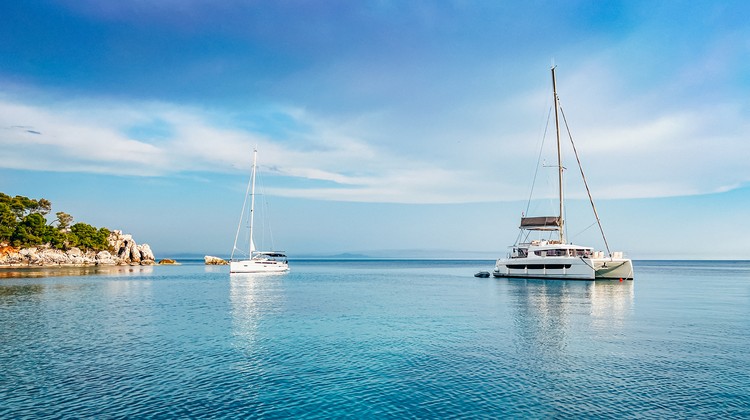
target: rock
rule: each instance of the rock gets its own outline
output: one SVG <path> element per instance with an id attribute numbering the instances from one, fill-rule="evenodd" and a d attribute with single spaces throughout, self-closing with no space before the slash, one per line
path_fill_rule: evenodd
<path id="1" fill-rule="evenodd" d="M 116 257 L 117 264 L 122 265 L 151 265 L 155 264 L 155 257 L 149 245 L 145 244 L 139 245 L 135 242 L 130 234 L 124 234 L 119 230 L 113 230 L 110 234 L 108 241 Z"/>
<path id="2" fill-rule="evenodd" d="M 204 259 L 205 265 L 228 265 L 228 262 L 218 257 L 212 256 L 204 256 Z"/>
<path id="3" fill-rule="evenodd" d="M 65 252 L 67 253 L 66 254 L 71 257 L 82 257 L 83 255 L 83 253 L 79 248 L 75 247 L 74 247 Z"/>
<path id="4" fill-rule="evenodd" d="M 129 241 L 128 244 L 128 249 L 126 252 L 126 254 L 131 263 L 140 263 L 141 261 L 141 254 L 135 241 Z"/>
<path id="5" fill-rule="evenodd" d="M 51 249 L 45 249 L 47 250 L 42 250 L 36 254 L 38 258 L 34 263 L 45 266 L 52 265 L 58 265 L 71 264 L 71 260 L 69 256 L 61 250 Z"/>
<path id="6" fill-rule="evenodd" d="M 138 250 L 140 251 L 141 259 L 145 261 L 150 261 L 149 260 L 153 262 L 155 259 L 154 255 L 149 245 L 147 244 L 143 244 L 138 246 Z"/>
<path id="7" fill-rule="evenodd" d="M 92 252 L 84 254 L 79 248 L 74 247 L 65 252 L 65 254 L 67 261 L 60 262 L 60 264 L 71 265 L 84 265 L 95 264 L 95 256 Z"/>
<path id="8" fill-rule="evenodd" d="M 20 250 L 19 253 L 22 257 L 29 259 L 35 258 L 37 250 L 37 248 L 35 247 L 31 247 L 29 248 L 25 248 Z"/>
<path id="9" fill-rule="evenodd" d="M 119 256 L 120 252 L 124 252 L 125 249 L 128 249 L 127 244 L 130 241 L 132 241 L 132 235 L 128 234 L 127 235 L 123 235 L 121 230 L 112 230 L 108 239 L 108 241 L 111 248 L 115 250 L 115 254 Z"/>
<path id="10" fill-rule="evenodd" d="M 100 252 L 96 254 L 95 261 L 96 265 L 116 265 L 117 263 L 116 259 L 107 251 L 100 251 Z"/>
<path id="11" fill-rule="evenodd" d="M 172 259 L 163 259 L 158 262 L 158 265 L 180 265 L 179 263 Z"/>
<path id="12" fill-rule="evenodd" d="M 0 265 L 19 265 L 24 263 L 24 257 L 20 254 L 21 249 L 17 248 L 5 244 L 0 247 Z"/>

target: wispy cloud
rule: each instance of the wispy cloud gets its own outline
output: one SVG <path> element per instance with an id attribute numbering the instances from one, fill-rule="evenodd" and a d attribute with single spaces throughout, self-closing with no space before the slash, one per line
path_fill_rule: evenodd
<path id="1" fill-rule="evenodd" d="M 260 147 L 262 166 L 287 179 L 282 185 L 270 185 L 269 192 L 285 196 L 347 201 L 425 203 L 489 201 L 523 199 L 527 193 L 544 113 L 532 110 L 534 104 L 545 104 L 542 90 L 536 87 L 528 92 L 484 104 L 495 112 L 477 109 L 474 124 L 456 128 L 456 115 L 444 114 L 425 130 L 429 138 L 415 137 L 415 130 L 400 134 L 396 128 L 408 126 L 408 116 L 368 112 L 324 118 L 299 108 L 279 107 L 272 112 L 283 117 L 295 139 L 277 138 L 271 133 L 246 128 L 252 125 L 219 119 L 217 111 L 157 102 L 123 102 L 93 99 L 64 102 L 28 103 L 6 96 L 0 100 L 0 142 L 7 157 L 0 165 L 15 169 L 107 173 L 115 175 L 170 176 L 186 172 L 231 173 L 248 170 L 252 147 Z M 742 134 L 749 128 L 738 104 L 706 104 L 689 108 L 655 109 L 646 102 L 638 103 L 643 96 L 614 95 L 619 102 L 588 93 L 569 118 L 574 125 L 581 119 L 585 127 L 572 129 L 597 196 L 606 198 L 676 196 L 722 191 L 748 182 L 750 174 L 741 157 L 750 155 Z M 156 120 L 168 128 L 149 139 L 148 130 L 140 130 L 138 137 L 130 135 L 134 128 Z M 572 81 L 597 78 L 586 66 L 565 78 Z M 594 117 L 609 105 L 620 112 L 597 121 Z M 310 187 L 309 180 L 327 182 L 327 187 Z M 259 111 L 242 118 L 267 118 Z M 564 99 L 564 105 L 577 99 L 575 92 Z"/>

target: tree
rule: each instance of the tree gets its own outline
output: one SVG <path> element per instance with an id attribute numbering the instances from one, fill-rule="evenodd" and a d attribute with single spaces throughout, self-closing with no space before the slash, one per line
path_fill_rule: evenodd
<path id="1" fill-rule="evenodd" d="M 17 224 L 17 219 L 10 206 L 7 202 L 3 202 L 0 198 L 0 241 L 10 241 Z"/>
<path id="2" fill-rule="evenodd" d="M 37 211 L 43 215 L 44 215 L 48 214 L 51 210 L 51 206 L 52 206 L 51 202 L 43 198 L 37 201 L 38 207 L 37 206 Z"/>
<path id="3" fill-rule="evenodd" d="M 94 227 L 85 223 L 76 223 L 71 228 L 68 237 L 70 241 L 71 245 L 80 247 L 85 249 L 100 250 L 104 250 L 109 248 L 108 238 L 110 231 L 105 228 L 97 229 Z"/>
<path id="4" fill-rule="evenodd" d="M 63 230 L 67 229 L 73 221 L 73 217 L 70 215 L 64 212 L 57 212 L 56 214 L 57 218 L 58 219 L 54 220 L 58 222 L 58 229 Z"/>
<path id="5" fill-rule="evenodd" d="M 45 236 L 46 221 L 42 215 L 38 213 L 33 213 L 24 217 L 22 221 L 18 223 L 14 232 L 11 238 L 13 245 L 18 246 L 38 245 L 43 243 L 43 236 Z"/>

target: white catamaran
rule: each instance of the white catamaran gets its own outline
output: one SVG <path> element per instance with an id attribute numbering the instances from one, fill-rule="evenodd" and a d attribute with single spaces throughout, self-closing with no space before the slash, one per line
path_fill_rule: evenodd
<path id="1" fill-rule="evenodd" d="M 634 277 L 632 261 L 623 257 L 623 252 L 611 252 L 604 233 L 574 145 L 570 139 L 589 198 L 595 218 L 601 232 L 607 252 L 596 251 L 591 247 L 576 245 L 566 241 L 564 213 L 563 176 L 564 168 L 562 162 L 559 116 L 560 108 L 556 88 L 555 67 L 551 67 L 557 146 L 557 155 L 559 216 L 521 217 L 520 232 L 517 240 L 506 257 L 497 259 L 493 273 L 493 277 L 559 279 L 591 280 L 598 279 L 611 279 L 632 280 Z M 535 231 L 550 232 L 549 238 L 529 240 L 530 234 Z"/>
<path id="2" fill-rule="evenodd" d="M 285 272 L 289 270 L 287 258 L 284 252 L 276 251 L 257 251 L 253 239 L 254 206 L 255 204 L 255 186 L 257 166 L 257 150 L 254 150 L 251 180 L 248 185 L 242 210 L 232 253 L 230 260 L 230 273 L 276 273 Z M 247 258 L 239 258 L 235 259 L 235 252 L 242 252 L 237 246 L 244 219 L 248 194 L 251 198 L 251 201 L 248 220 L 249 230 L 249 252 L 243 256 Z"/>

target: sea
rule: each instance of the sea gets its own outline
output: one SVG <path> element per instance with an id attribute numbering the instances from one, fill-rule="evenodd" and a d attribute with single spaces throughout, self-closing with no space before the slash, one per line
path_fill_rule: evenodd
<path id="1" fill-rule="evenodd" d="M 198 261 L 184 261 L 180 266 L 0 270 L 0 419 L 158 418 L 406 418 L 750 418 L 750 261 L 635 261 L 635 281 L 577 281 L 477 278 L 473 273 L 492 269 L 492 260 L 290 260 L 291 272 L 281 275 L 230 275 L 226 266 L 204 266 Z"/>

